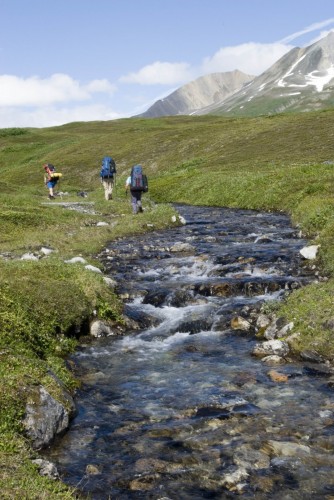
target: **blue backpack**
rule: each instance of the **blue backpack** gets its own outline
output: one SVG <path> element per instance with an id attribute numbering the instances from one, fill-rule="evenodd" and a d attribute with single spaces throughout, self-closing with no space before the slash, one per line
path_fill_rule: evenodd
<path id="1" fill-rule="evenodd" d="M 104 179 L 112 179 L 114 175 L 116 172 L 116 165 L 114 159 L 109 156 L 105 156 L 102 161 L 100 176 Z"/>
<path id="2" fill-rule="evenodd" d="M 138 164 L 138 165 L 133 166 L 131 172 L 131 181 L 130 190 L 135 191 L 147 192 L 148 190 L 148 183 L 146 175 L 143 172 L 142 166 Z"/>

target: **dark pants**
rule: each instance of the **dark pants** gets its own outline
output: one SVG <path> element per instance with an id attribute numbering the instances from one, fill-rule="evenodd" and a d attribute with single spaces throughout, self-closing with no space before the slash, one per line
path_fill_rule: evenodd
<path id="1" fill-rule="evenodd" d="M 142 193 L 143 192 L 139 191 L 130 190 L 131 196 L 131 200 L 132 210 L 134 214 L 137 214 L 138 210 L 140 213 L 142 210 L 142 206 L 141 199 Z"/>

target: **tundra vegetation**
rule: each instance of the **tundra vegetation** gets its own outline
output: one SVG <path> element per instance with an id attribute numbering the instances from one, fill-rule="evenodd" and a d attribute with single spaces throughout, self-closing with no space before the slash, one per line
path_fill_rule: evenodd
<path id="1" fill-rule="evenodd" d="M 63 261 L 79 255 L 95 266 L 100 266 L 95 256 L 107 242 L 128 235 L 172 226 L 173 202 L 286 212 L 310 242 L 321 246 L 315 263 L 323 280 L 293 292 L 281 307 L 281 313 L 293 321 L 300 335 L 294 350 L 311 349 L 334 360 L 334 192 L 334 110 L 249 118 L 226 118 L 214 116 L 121 119 L 109 122 L 74 123 L 52 128 L 0 129 L 0 356 L 0 486 L 2 498 L 73 498 L 75 493 L 60 482 L 41 477 L 31 459 L 37 457 L 23 431 L 22 418 L 33 387 L 42 383 L 56 398 L 57 390 L 51 371 L 73 392 L 78 383 L 66 364 L 66 357 L 78 344 L 77 331 L 84 330 L 93 314 L 122 325 L 122 306 L 116 294 L 106 285 L 101 274 L 91 272 L 79 264 L 67 265 Z M 131 166 L 142 162 L 150 182 L 150 189 L 144 198 L 145 213 L 134 217 L 124 191 L 124 183 Z M 101 157 L 110 153 L 115 159 L 118 169 L 114 199 L 106 203 L 98 175 Z M 58 190 L 66 194 L 49 203 L 43 181 L 43 162 L 52 162 L 63 175 Z M 93 202 L 94 212 L 63 209 L 59 202 Z M 42 247 L 54 249 L 53 253 L 36 261 L 20 260 L 24 253 L 39 253 Z M 81 198 L 78 193 L 87 193 L 87 198 Z M 109 224 L 97 227 L 99 221 Z"/>

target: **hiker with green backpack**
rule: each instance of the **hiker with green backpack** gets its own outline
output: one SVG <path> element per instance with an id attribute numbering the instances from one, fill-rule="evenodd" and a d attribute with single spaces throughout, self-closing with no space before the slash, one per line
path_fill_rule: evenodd
<path id="1" fill-rule="evenodd" d="M 148 191 L 148 183 L 146 175 L 144 173 L 141 165 L 138 164 L 132 167 L 131 172 L 125 183 L 125 187 L 126 195 L 129 189 L 130 190 L 131 198 L 131 202 L 133 214 L 137 214 L 139 212 L 143 212 L 142 204 L 141 199 L 143 193 Z"/>
<path id="2" fill-rule="evenodd" d="M 115 162 L 112 157 L 106 156 L 102 159 L 102 163 L 100 173 L 101 182 L 103 186 L 105 195 L 105 200 L 112 200 L 112 193 L 114 185 L 116 185 L 116 166 Z"/>

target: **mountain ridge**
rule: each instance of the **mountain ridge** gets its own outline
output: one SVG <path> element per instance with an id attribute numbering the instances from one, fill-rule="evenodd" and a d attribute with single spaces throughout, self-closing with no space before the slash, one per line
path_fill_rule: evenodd
<path id="1" fill-rule="evenodd" d="M 232 95 L 237 91 L 242 88 L 244 84 L 252 80 L 254 76 L 246 74 L 238 70 L 221 73 L 213 73 L 202 76 L 192 81 L 176 90 L 164 98 L 157 101 L 145 112 L 137 116 L 150 118 L 162 116 L 173 116 L 181 114 L 190 115 L 200 109 L 204 108 Z"/>
<path id="2" fill-rule="evenodd" d="M 334 107 L 334 32 L 330 32 L 328 35 L 308 46 L 303 48 L 296 47 L 292 49 L 261 74 L 257 76 L 246 75 L 238 70 L 231 72 L 206 75 L 181 87 L 165 98 L 154 103 L 141 117 L 150 117 L 169 116 L 181 114 L 195 115 L 214 114 L 225 116 L 250 116 L 271 115 L 284 112 L 302 112 L 319 110 Z M 234 88 L 219 90 L 219 82 L 224 86 L 226 79 L 232 74 L 238 74 L 243 76 L 234 82 Z M 204 105 L 205 100 L 210 101 Z M 219 80 L 216 75 L 221 75 Z"/>

